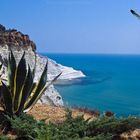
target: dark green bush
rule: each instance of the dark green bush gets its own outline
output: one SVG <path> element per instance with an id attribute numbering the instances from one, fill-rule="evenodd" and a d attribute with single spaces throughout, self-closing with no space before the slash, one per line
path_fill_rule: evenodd
<path id="1" fill-rule="evenodd" d="M 140 118 L 133 117 L 123 118 L 118 118 L 114 116 L 112 117 L 101 116 L 95 120 L 91 121 L 85 121 L 83 118 L 83 116 L 79 116 L 76 118 L 72 118 L 71 113 L 72 112 L 68 112 L 66 116 L 67 116 L 67 118 L 65 122 L 61 124 L 56 124 L 50 123 L 47 127 L 49 131 L 47 131 L 47 135 L 49 135 L 51 140 L 76 140 L 80 139 L 89 140 L 110 140 L 116 137 L 119 137 L 120 134 L 127 131 L 132 130 L 139 127 L 140 125 Z"/>
<path id="2" fill-rule="evenodd" d="M 140 127 L 140 118 L 133 117 L 123 118 L 118 118 L 114 116 L 112 117 L 101 116 L 96 119 L 92 121 L 88 120 L 84 120 L 83 116 L 79 116 L 75 118 L 72 118 L 72 114 L 71 111 L 67 111 L 66 118 L 66 120 L 62 123 L 53 123 L 45 124 L 44 120 L 40 121 L 35 120 L 32 116 L 26 114 L 22 114 L 20 117 L 14 116 L 13 118 L 9 117 L 7 117 L 11 125 L 11 131 L 19 137 L 26 139 L 24 138 L 39 140 L 113 140 L 118 139 L 118 138 L 121 133 L 129 131 Z"/>
<path id="3" fill-rule="evenodd" d="M 0 140 L 9 140 L 9 138 L 5 136 L 0 136 Z"/>
<path id="4" fill-rule="evenodd" d="M 87 126 L 86 135 L 89 136 L 95 136 L 102 133 L 104 134 L 111 133 L 112 135 L 116 135 L 116 134 L 118 135 L 122 133 L 127 131 L 132 130 L 139 127 L 140 125 L 140 118 L 133 117 L 123 118 L 119 118 L 112 116 L 114 117 L 107 117 L 103 116 L 99 118 L 94 121 L 90 122 Z"/>
<path id="5" fill-rule="evenodd" d="M 20 137 L 27 136 L 34 139 L 35 138 L 39 138 L 43 136 L 46 132 L 47 128 L 47 126 L 44 121 L 36 121 L 32 116 L 25 114 L 23 114 L 19 117 L 15 116 L 12 118 L 8 117 L 9 122 L 10 121 L 12 129 L 12 132 L 19 136 Z"/>

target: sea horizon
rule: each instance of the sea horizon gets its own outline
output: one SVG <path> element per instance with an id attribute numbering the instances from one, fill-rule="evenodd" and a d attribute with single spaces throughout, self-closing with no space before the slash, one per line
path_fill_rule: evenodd
<path id="1" fill-rule="evenodd" d="M 38 54 L 43 55 L 48 55 L 46 54 L 51 55 L 51 54 L 54 55 L 58 55 L 56 54 L 60 55 L 58 54 L 63 55 L 117 55 L 120 56 L 118 55 L 122 56 L 120 55 L 128 56 L 126 55 L 131 56 L 136 56 L 134 55 L 140 56 L 140 53 L 65 53 L 61 52 L 63 53 L 59 52 L 58 53 L 56 52 L 39 52 L 37 51 Z"/>

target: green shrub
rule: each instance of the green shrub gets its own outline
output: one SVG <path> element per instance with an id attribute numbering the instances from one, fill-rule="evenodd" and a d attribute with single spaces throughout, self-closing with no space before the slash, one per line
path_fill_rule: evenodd
<path id="1" fill-rule="evenodd" d="M 13 118 L 9 117 L 7 117 L 10 122 L 11 126 L 11 132 L 12 132 L 18 136 L 18 138 L 24 138 L 39 140 L 112 140 L 116 138 L 117 139 L 121 133 L 129 131 L 140 127 L 140 118 L 133 117 L 123 118 L 118 118 L 114 116 L 112 117 L 101 116 L 96 119 L 92 121 L 90 120 L 84 120 L 83 116 L 79 116 L 75 118 L 72 118 L 72 114 L 70 110 L 68 110 L 66 115 L 66 119 L 64 122 L 58 123 L 51 123 L 45 124 L 44 120 L 38 121 L 36 120 L 31 116 L 24 113 L 18 117 L 14 116 Z"/>
<path id="2" fill-rule="evenodd" d="M 0 136 L 0 140 L 11 140 L 6 136 Z"/>
<path id="3" fill-rule="evenodd" d="M 20 137 L 27 136 L 34 139 L 35 138 L 39 138 L 43 136 L 46 132 L 47 126 L 44 121 L 36 121 L 32 116 L 22 113 L 24 114 L 20 115 L 20 117 L 14 116 L 13 118 L 9 117 L 8 116 L 8 120 L 9 120 L 11 124 L 12 132 L 19 136 Z"/>
<path id="4" fill-rule="evenodd" d="M 86 132 L 86 136 L 95 136 L 102 133 L 104 134 L 111 133 L 112 135 L 116 135 L 116 134 L 118 135 L 122 133 L 127 131 L 132 130 L 139 127 L 140 125 L 140 118 L 132 117 L 124 118 L 108 117 L 103 116 L 99 118 L 94 121 L 93 121 L 89 123 L 88 124 Z"/>
<path id="5" fill-rule="evenodd" d="M 83 116 L 79 116 L 75 118 L 72 118 L 71 113 L 71 111 L 68 111 L 67 115 L 66 113 L 66 121 L 60 124 L 57 124 L 51 123 L 47 125 L 47 135 L 49 135 L 50 139 L 51 140 L 76 140 L 80 139 L 87 140 L 110 140 L 114 138 L 115 137 L 119 137 L 120 134 L 124 132 L 132 130 L 138 128 L 140 125 L 140 118 L 132 117 L 124 118 L 120 118 L 114 117 L 116 116 L 110 117 L 102 116 L 92 121 L 86 120 L 84 120 Z"/>

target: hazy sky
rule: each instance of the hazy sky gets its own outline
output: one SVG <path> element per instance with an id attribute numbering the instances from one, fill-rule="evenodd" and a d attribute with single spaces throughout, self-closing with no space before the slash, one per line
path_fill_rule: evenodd
<path id="1" fill-rule="evenodd" d="M 4 25 L 8 28 L 16 28 L 24 33 L 29 34 L 30 38 L 37 44 L 37 52 L 60 53 L 140 53 L 140 21 L 129 12 L 131 8 L 135 10 L 140 13 L 140 0 L 0 0 L 0 23 Z"/>

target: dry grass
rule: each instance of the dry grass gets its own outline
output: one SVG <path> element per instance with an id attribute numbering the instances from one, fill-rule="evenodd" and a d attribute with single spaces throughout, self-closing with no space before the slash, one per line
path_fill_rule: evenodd
<path id="1" fill-rule="evenodd" d="M 29 111 L 29 114 L 34 116 L 35 119 L 39 120 L 46 119 L 46 123 L 50 121 L 53 122 L 63 122 L 65 119 L 65 115 L 66 113 L 65 108 L 59 107 L 55 107 L 46 105 L 36 104 L 33 108 L 33 109 Z M 72 109 L 72 116 L 75 117 L 79 115 L 84 115 L 84 118 L 87 119 L 91 118 L 95 118 L 94 116 L 89 113 L 86 113 L 77 109 Z"/>
<path id="2" fill-rule="evenodd" d="M 121 137 L 125 140 L 140 140 L 140 129 L 136 129 L 136 130 L 128 132 L 122 134 Z"/>

